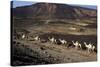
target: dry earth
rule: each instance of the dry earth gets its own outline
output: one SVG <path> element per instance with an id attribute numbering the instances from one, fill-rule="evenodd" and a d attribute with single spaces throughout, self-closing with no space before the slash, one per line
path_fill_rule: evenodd
<path id="1" fill-rule="evenodd" d="M 11 50 L 12 48 L 11 57 L 12 63 L 10 63 L 14 66 L 23 65 L 30 65 L 34 64 L 32 65 L 45 64 L 51 64 L 66 63 L 83 62 L 96 61 L 97 59 L 97 54 L 96 52 L 90 53 L 87 52 L 87 50 L 80 50 L 80 49 L 78 50 L 73 47 L 67 48 L 67 47 L 63 45 L 51 44 L 49 41 L 45 42 L 41 43 L 43 42 L 31 40 L 34 36 L 39 35 L 41 35 L 39 36 L 45 39 L 47 39 L 48 36 L 52 37 L 53 35 L 56 38 L 64 38 L 64 39 L 69 41 L 76 40 L 80 41 L 81 42 L 85 42 L 83 41 L 89 42 L 93 42 L 97 47 L 97 40 L 96 27 L 92 26 L 93 25 L 97 23 L 95 22 L 89 21 L 81 22 L 83 21 L 78 21 L 78 23 L 72 23 L 76 21 L 70 21 L 68 22 L 67 20 L 67 23 L 61 24 L 60 22 L 50 23 L 49 22 L 45 24 L 39 24 L 23 22 L 20 22 L 14 23 L 13 33 L 12 40 L 12 45 Z M 25 33 L 28 37 L 28 39 L 20 39 L 20 36 L 19 39 L 15 39 L 14 37 L 17 33 L 21 33 L 19 32 Z M 43 34 L 45 33 L 50 33 L 48 34 Z M 24 25 L 22 24 L 24 23 Z M 90 28 L 89 26 L 90 24 Z"/>

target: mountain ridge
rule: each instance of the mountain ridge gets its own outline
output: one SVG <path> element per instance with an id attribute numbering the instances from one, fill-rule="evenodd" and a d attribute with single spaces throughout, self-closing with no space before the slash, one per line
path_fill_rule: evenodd
<path id="1" fill-rule="evenodd" d="M 13 8 L 12 7 L 13 11 L 13 15 L 16 17 L 25 17 L 23 18 L 27 17 L 31 17 L 33 18 L 36 17 L 34 18 L 45 19 L 70 19 L 85 18 L 93 18 L 97 17 L 96 12 L 97 14 L 97 10 L 86 8 L 77 6 L 73 6 L 65 4 L 61 4 L 51 3 L 36 3 L 31 5 L 19 7 Z"/>

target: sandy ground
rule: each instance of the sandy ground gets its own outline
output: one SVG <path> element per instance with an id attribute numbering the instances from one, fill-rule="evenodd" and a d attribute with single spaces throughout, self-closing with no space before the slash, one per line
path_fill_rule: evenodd
<path id="1" fill-rule="evenodd" d="M 83 62 L 96 61 L 97 61 L 97 53 L 93 52 L 89 54 L 87 50 L 75 49 L 74 47 L 72 48 L 73 47 L 67 48 L 66 46 L 62 45 L 52 44 L 48 41 L 43 43 L 39 41 L 28 40 L 22 39 L 13 39 L 12 37 L 12 44 L 11 51 L 12 49 L 11 56 L 11 63 L 13 66 L 26 65 L 35 65 L 46 64 L 50 64 L 67 63 Z M 46 24 L 42 24 L 42 25 L 35 22 L 36 23 L 30 23 L 30 24 L 26 22 L 26 25 L 25 22 L 19 22 L 15 23 L 15 25 L 13 29 L 15 33 L 14 32 L 12 36 L 14 37 L 17 33 L 22 32 L 26 34 L 26 35 L 28 35 L 24 32 L 29 31 L 28 34 L 30 40 L 33 36 L 40 35 L 44 33 L 49 33 L 49 35 L 48 34 L 46 35 L 47 34 L 42 35 L 43 38 L 47 38 L 48 36 L 53 36 L 58 39 L 58 38 L 62 38 L 68 41 L 76 40 L 82 42 L 86 41 L 87 42 L 93 42 L 97 47 L 97 28 L 93 26 L 97 24 L 95 22 L 93 23 L 89 21 L 89 22 L 84 22 L 80 21 L 79 23 L 75 23 L 71 21 L 72 22 L 67 23 L 66 21 L 66 24 L 61 24 L 61 22 L 55 22 L 55 24 L 50 24 L 52 23 Z M 90 22 L 92 24 L 89 27 Z M 56 33 L 58 34 L 50 34 L 52 33 Z M 61 34 L 60 34 L 59 33 L 63 33 Z M 64 34 L 65 35 L 61 35 L 63 34 Z M 19 38 L 21 37 L 20 35 Z M 87 24 L 87 28 L 86 26 Z"/>
<path id="2" fill-rule="evenodd" d="M 79 62 L 83 62 L 96 61 L 97 59 L 97 54 L 95 53 L 89 53 L 85 50 L 78 50 L 74 48 L 66 48 L 65 46 L 54 44 L 49 43 L 51 42 L 42 43 L 38 41 L 33 41 L 19 40 L 15 40 L 17 41 L 13 41 L 19 43 L 15 45 L 17 45 L 17 48 L 21 47 L 23 47 L 18 50 L 21 51 L 19 50 L 24 51 L 24 53 L 28 55 L 28 56 L 32 56 L 31 60 L 34 60 L 34 57 L 37 58 L 36 61 L 29 62 L 25 62 L 27 63 L 23 62 L 27 59 L 21 58 L 19 58 L 24 60 L 18 60 L 18 59 L 13 61 L 13 64 L 18 65 L 24 65 L 35 64 L 33 65 L 42 64 L 51 64 L 66 63 L 70 63 Z M 39 59 L 42 59 L 41 62 L 35 62 L 37 61 L 41 61 Z M 14 55 L 16 55 L 15 53 Z M 21 57 L 20 55 L 19 57 Z"/>

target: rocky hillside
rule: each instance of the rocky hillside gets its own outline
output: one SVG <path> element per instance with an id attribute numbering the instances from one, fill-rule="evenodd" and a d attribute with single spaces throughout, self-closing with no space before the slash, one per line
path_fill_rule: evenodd
<path id="1" fill-rule="evenodd" d="M 19 17 L 26 18 L 31 18 L 46 19 L 69 19 L 84 18 L 96 18 L 97 14 L 96 16 L 97 11 L 93 9 L 85 8 L 77 6 L 73 6 L 64 4 L 48 3 L 37 3 L 32 5 L 19 7 L 13 8 L 12 9 L 13 15 L 16 17 L 21 18 Z"/>

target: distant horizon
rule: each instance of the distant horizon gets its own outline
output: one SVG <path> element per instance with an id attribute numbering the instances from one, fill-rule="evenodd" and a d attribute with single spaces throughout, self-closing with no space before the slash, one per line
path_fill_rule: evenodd
<path id="1" fill-rule="evenodd" d="M 12 1 L 13 3 L 13 8 L 24 6 L 32 5 L 33 4 L 38 3 L 38 2 L 26 1 Z M 87 8 L 93 9 L 97 9 L 97 6 L 95 5 L 87 5 L 75 4 L 67 4 L 69 5 L 82 7 Z"/>

